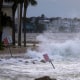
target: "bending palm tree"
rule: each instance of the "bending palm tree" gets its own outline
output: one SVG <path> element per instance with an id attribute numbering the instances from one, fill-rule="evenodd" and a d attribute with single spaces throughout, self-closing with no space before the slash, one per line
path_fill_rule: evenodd
<path id="1" fill-rule="evenodd" d="M 26 15 L 27 9 L 30 4 L 32 5 L 36 5 L 37 3 L 37 1 L 35 0 L 24 0 L 24 16 L 23 14 L 24 20 L 24 26 L 23 24 L 24 28 L 24 47 L 26 47 L 26 24 L 25 26 L 26 20 Z"/>

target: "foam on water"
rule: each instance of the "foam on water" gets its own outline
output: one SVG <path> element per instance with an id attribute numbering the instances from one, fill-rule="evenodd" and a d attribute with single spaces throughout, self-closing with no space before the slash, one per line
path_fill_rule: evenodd
<path id="1" fill-rule="evenodd" d="M 33 80 L 37 77 L 39 77 L 47 75 L 53 78 L 56 78 L 58 80 L 80 80 L 80 41 L 77 37 L 77 40 L 76 37 L 73 39 L 69 39 L 69 38 L 65 40 L 64 38 L 60 39 L 57 40 L 57 37 L 55 41 L 49 34 L 45 35 L 44 34 L 37 37 L 37 39 L 39 39 L 41 43 L 40 45 L 39 43 L 39 46 L 37 50 L 33 50 L 29 49 L 25 55 L 26 55 L 32 58 L 32 59 L 21 58 L 17 58 L 1 59 L 0 62 L 0 79 L 3 80 Z M 53 69 L 53 68 L 49 62 L 45 63 L 40 62 L 41 59 L 43 59 L 43 54 L 44 54 L 46 53 L 51 57 L 49 58 L 54 59 L 54 61 L 52 60 L 55 67 L 55 69 Z M 35 64 L 33 64 L 33 60 L 34 61 L 36 60 Z"/>

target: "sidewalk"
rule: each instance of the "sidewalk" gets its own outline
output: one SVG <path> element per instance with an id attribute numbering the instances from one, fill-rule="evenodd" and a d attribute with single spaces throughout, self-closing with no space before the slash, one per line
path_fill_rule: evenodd
<path id="1" fill-rule="evenodd" d="M 10 57 L 11 56 L 10 51 L 11 49 L 12 56 L 17 57 L 23 57 L 26 52 L 27 54 L 27 49 L 28 48 L 24 47 L 19 48 L 21 47 L 17 47 L 15 48 L 11 47 L 9 51 L 9 48 L 5 48 L 4 50 L 0 51 L 0 57 Z"/>

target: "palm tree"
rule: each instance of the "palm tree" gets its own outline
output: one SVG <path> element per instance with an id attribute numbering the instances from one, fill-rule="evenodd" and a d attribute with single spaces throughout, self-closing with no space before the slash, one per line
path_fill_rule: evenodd
<path id="1" fill-rule="evenodd" d="M 12 22 L 13 20 L 12 27 L 12 42 L 15 47 L 15 14 L 18 4 L 18 0 L 12 0 L 14 3 L 12 7 Z"/>
<path id="2" fill-rule="evenodd" d="M 24 16 L 23 14 L 24 20 L 24 24 L 23 22 L 24 30 L 24 47 L 26 47 L 26 24 L 25 26 L 26 20 L 26 15 L 27 9 L 30 4 L 34 6 L 35 4 L 36 6 L 37 2 L 36 0 L 24 0 Z"/>
<path id="3" fill-rule="evenodd" d="M 26 31 L 25 27 L 26 29 L 25 21 L 26 17 L 26 13 L 27 9 L 30 4 L 32 5 L 36 5 L 37 3 L 37 1 L 35 0 L 12 0 L 14 3 L 12 8 L 13 12 L 13 25 L 12 34 L 13 38 L 12 38 L 14 46 L 15 44 L 15 26 L 14 25 L 15 13 L 17 7 L 19 3 L 20 5 L 20 17 L 19 28 L 18 41 L 18 46 L 21 46 L 21 23 L 22 13 L 22 9 L 23 3 L 24 1 L 24 16 L 23 14 L 24 20 L 24 26 L 23 24 L 24 28 L 24 45 L 26 48 Z"/>
<path id="4" fill-rule="evenodd" d="M 19 28 L 18 39 L 18 46 L 21 46 L 21 25 L 22 21 L 21 23 L 22 19 L 22 11 L 23 3 L 21 1 L 20 6 L 20 17 Z"/>
<path id="5" fill-rule="evenodd" d="M 13 31 L 12 32 L 13 36 L 12 34 L 13 38 L 13 43 L 15 46 L 15 28 L 14 24 L 15 14 L 16 9 L 19 3 L 20 5 L 20 18 L 19 22 L 20 20 L 19 24 L 19 28 L 18 39 L 18 46 L 21 46 L 21 23 L 22 13 L 23 1 L 24 0 L 13 0 L 14 3 L 12 8 L 13 10 Z"/>

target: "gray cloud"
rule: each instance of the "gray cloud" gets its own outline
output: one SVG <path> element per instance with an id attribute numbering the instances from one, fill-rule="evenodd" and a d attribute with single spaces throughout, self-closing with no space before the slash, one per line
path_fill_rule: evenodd
<path id="1" fill-rule="evenodd" d="M 30 6 L 29 6 L 27 14 L 27 16 L 31 17 L 32 16 L 41 16 L 39 15 L 44 14 L 48 17 L 58 17 L 56 16 L 63 17 L 79 17 L 80 19 L 80 0 L 36 0 L 38 1 L 38 5 L 34 7 Z"/>

